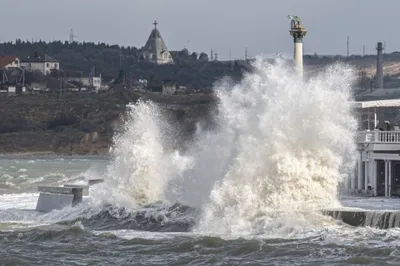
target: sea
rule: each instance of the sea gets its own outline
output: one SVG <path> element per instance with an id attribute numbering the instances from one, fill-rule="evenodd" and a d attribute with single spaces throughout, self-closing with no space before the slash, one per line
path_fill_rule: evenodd
<path id="1" fill-rule="evenodd" d="M 354 227 L 322 214 L 321 209 L 342 208 L 399 209 L 399 201 L 395 199 L 373 199 L 342 196 L 340 190 L 354 166 L 356 121 L 349 103 L 355 72 L 348 66 L 337 64 L 324 69 L 317 76 L 303 81 L 284 61 L 271 64 L 259 57 L 254 64 L 253 72 L 246 74 L 239 84 L 224 80 L 214 86 L 219 100 L 213 129 L 198 123 L 192 144 L 183 149 L 176 149 L 180 131 L 163 116 L 163 110 L 156 103 L 140 101 L 127 106 L 127 121 L 115 134 L 109 156 L 28 156 L 6 155 L 0 156 L 0 265 L 400 265 L 400 228 L 379 229 L 373 226 Z M 89 179 L 104 179 L 103 183 L 93 185 L 81 204 L 45 212 L 35 211 L 39 194 L 37 188 L 41 185 L 61 186 L 65 184 L 85 184 Z"/>

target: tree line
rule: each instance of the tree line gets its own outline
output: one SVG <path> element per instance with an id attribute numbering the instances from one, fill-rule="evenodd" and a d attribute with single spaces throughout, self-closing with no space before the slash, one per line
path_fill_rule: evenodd
<path id="1" fill-rule="evenodd" d="M 228 76 L 235 80 L 240 79 L 244 72 L 248 71 L 250 67 L 248 63 L 243 61 L 233 61 L 229 62 L 215 61 L 210 61 L 207 54 L 202 52 L 189 52 L 188 48 L 180 51 L 170 51 L 175 63 L 171 65 L 157 65 L 145 62 L 138 62 L 142 48 L 127 46 L 111 45 L 107 43 L 55 41 L 50 42 L 40 41 L 31 41 L 18 39 L 14 42 L 8 42 L 0 43 L 0 55 L 15 55 L 22 59 L 26 57 L 31 56 L 35 53 L 45 53 L 59 61 L 63 76 L 78 76 L 87 77 L 95 66 L 96 73 L 102 75 L 104 81 L 117 83 L 132 80 L 144 79 L 148 80 L 149 86 L 159 86 L 163 80 L 174 80 L 180 85 L 196 89 L 210 89 L 215 81 L 225 76 Z"/>

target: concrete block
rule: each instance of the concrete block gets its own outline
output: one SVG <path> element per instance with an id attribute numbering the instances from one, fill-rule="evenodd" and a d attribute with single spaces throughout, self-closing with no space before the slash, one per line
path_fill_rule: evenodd
<path id="1" fill-rule="evenodd" d="M 83 193 L 84 187 L 80 186 L 81 187 L 61 187 L 43 186 L 39 186 L 38 189 L 40 193 L 36 208 L 37 211 L 42 211 L 47 212 L 56 209 L 61 209 L 70 206 L 74 206 L 82 202 L 83 197 Z"/>
<path id="2" fill-rule="evenodd" d="M 41 192 L 53 193 L 60 194 L 73 194 L 73 188 L 62 187 L 50 186 L 38 186 L 38 191 Z"/>
<path id="3" fill-rule="evenodd" d="M 41 192 L 39 196 L 38 201 L 36 206 L 36 210 L 39 211 L 45 212 L 49 212 L 56 209 L 61 209 L 70 206 L 72 206 L 74 195 L 72 194 L 55 194 L 51 193 Z"/>
<path id="4" fill-rule="evenodd" d="M 89 185 L 84 186 L 80 185 L 69 184 L 65 184 L 64 187 L 71 188 L 83 188 L 83 192 L 82 190 L 83 196 L 88 196 L 89 194 Z"/>
<path id="5" fill-rule="evenodd" d="M 62 187 L 48 186 L 39 186 L 38 190 L 40 193 L 36 208 L 37 211 L 41 211 L 48 212 L 55 209 L 61 209 L 70 206 L 74 206 L 82 202 L 84 196 L 89 196 L 89 186 L 96 184 L 101 183 L 105 180 L 101 179 L 93 179 L 89 180 L 87 185 L 66 184 Z"/>
<path id="6" fill-rule="evenodd" d="M 89 181 L 88 179 L 88 184 L 89 186 L 104 182 L 104 179 L 90 179 Z"/>

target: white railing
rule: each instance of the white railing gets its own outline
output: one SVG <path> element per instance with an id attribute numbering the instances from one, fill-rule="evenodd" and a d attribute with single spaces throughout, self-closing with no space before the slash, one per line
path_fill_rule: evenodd
<path id="1" fill-rule="evenodd" d="M 399 143 L 400 145 L 400 131 L 380 131 L 377 130 L 373 131 L 366 131 L 360 132 L 358 133 L 358 137 L 357 139 L 359 143 L 364 143 L 362 142 L 371 143 Z"/>
<path id="2" fill-rule="evenodd" d="M 375 142 L 384 143 L 400 143 L 400 132 L 398 131 L 376 131 L 375 134 Z"/>

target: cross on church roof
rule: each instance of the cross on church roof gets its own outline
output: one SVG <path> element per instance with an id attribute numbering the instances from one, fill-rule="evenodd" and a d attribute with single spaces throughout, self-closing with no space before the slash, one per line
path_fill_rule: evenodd
<path id="1" fill-rule="evenodd" d="M 158 25 L 157 21 L 154 21 L 153 26 L 154 24 L 155 30 L 157 27 L 157 23 Z"/>

